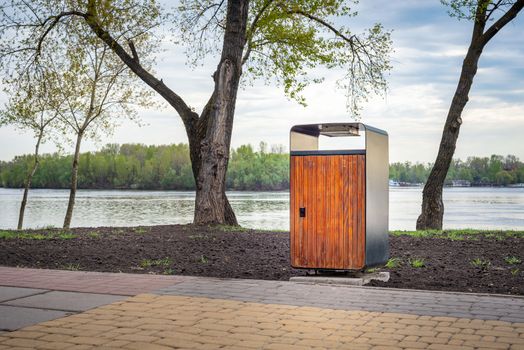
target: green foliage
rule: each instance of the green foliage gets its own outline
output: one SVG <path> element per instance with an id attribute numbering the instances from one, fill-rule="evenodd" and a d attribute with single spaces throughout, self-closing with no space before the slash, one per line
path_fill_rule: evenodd
<path id="1" fill-rule="evenodd" d="M 400 258 L 390 258 L 385 265 L 385 267 L 389 269 L 393 269 L 398 267 L 401 266 L 402 262 Z"/>
<path id="2" fill-rule="evenodd" d="M 524 163 L 519 160 L 515 155 L 508 155 L 504 157 L 498 155 L 493 155 L 490 157 L 469 157 L 464 162 L 459 159 L 452 160 L 446 179 L 446 183 L 450 184 L 452 180 L 464 180 L 469 181 L 474 185 L 506 185 L 516 183 L 524 183 Z M 390 165 L 390 178 L 399 182 L 414 183 L 423 183 L 427 180 L 433 164 L 425 164 L 405 162 L 406 163 L 394 163 Z"/>
<path id="3" fill-rule="evenodd" d="M 508 256 L 504 258 L 504 259 L 507 264 L 513 265 L 520 264 L 522 260 L 517 257 L 513 256 Z"/>
<path id="4" fill-rule="evenodd" d="M 524 238 L 524 231 L 508 230 L 488 230 L 466 229 L 448 229 L 446 230 L 430 230 L 408 231 L 396 230 L 388 232 L 393 236 L 408 236 L 420 238 L 441 238 L 453 240 L 475 240 L 479 236 L 484 236 L 490 238 L 502 239 L 511 238 Z"/>
<path id="5" fill-rule="evenodd" d="M 206 256 L 202 255 L 201 255 L 198 261 L 203 264 L 207 264 L 208 262 L 208 258 Z"/>
<path id="6" fill-rule="evenodd" d="M 389 54 L 391 50 L 390 32 L 384 30 L 380 24 L 376 24 L 362 34 L 353 33 L 345 26 L 339 25 L 358 15 L 352 8 L 356 1 L 348 0 L 323 1 L 317 0 L 301 0 L 285 1 L 251 0 L 250 5 L 246 36 L 247 41 L 244 53 L 243 83 L 250 83 L 259 78 L 268 84 L 274 82 L 283 87 L 286 95 L 304 105 L 305 101 L 302 92 L 309 84 L 322 82 L 323 76 L 313 73 L 320 65 L 329 69 L 337 68 L 345 70 L 346 74 L 339 80 L 339 87 L 347 91 L 348 101 L 348 110 L 356 115 L 360 108 L 360 103 L 366 100 L 371 92 L 384 93 L 386 86 L 384 75 L 390 69 Z M 189 63 L 195 65 L 209 54 L 217 54 L 220 50 L 224 29 L 226 10 L 226 2 L 218 3 L 210 1 L 181 0 L 175 15 L 175 28 L 180 37 L 179 42 L 186 44 Z"/>
<path id="7" fill-rule="evenodd" d="M 78 182 L 79 188 L 90 189 L 140 189 L 191 190 L 195 188 L 189 155 L 189 148 L 187 144 L 180 143 L 171 145 L 149 146 L 138 144 L 108 144 L 99 151 L 80 154 Z M 244 145 L 232 150 L 226 182 L 226 187 L 231 190 L 287 190 L 289 186 L 289 154 L 284 152 L 284 146 L 273 146 L 269 149 L 266 143 L 261 142 L 258 151 L 250 145 Z M 488 184 L 495 180 L 501 168 L 512 175 L 515 182 L 524 182 L 524 164 L 514 156 L 508 155 L 507 157 L 495 156 L 488 158 L 469 157 L 467 162 L 453 161 L 448 175 L 449 179 L 466 179 L 480 185 Z M 55 154 L 45 154 L 41 156 L 39 168 L 33 177 L 32 188 L 69 188 L 70 182 L 72 157 Z M 16 188 L 23 187 L 26 173 L 35 159 L 30 155 L 16 156 L 11 162 L 0 162 L 0 186 Z M 407 163 L 392 163 L 390 167 L 390 178 L 404 182 L 424 182 L 431 166 Z M 454 239 L 460 239 L 456 234 Z"/>
<path id="8" fill-rule="evenodd" d="M 426 267 L 425 260 L 422 258 L 412 258 L 414 259 L 409 259 L 409 261 L 410 265 L 414 268 L 421 268 Z"/>
<path id="9" fill-rule="evenodd" d="M 488 260 L 485 260 L 481 258 L 475 258 L 469 263 L 473 266 L 481 269 L 484 270 L 488 269 L 491 264 L 492 263 Z"/>
<path id="10" fill-rule="evenodd" d="M 514 276 L 518 276 L 520 271 L 519 268 L 513 268 L 515 269 L 511 269 L 510 271 L 513 277 Z"/>

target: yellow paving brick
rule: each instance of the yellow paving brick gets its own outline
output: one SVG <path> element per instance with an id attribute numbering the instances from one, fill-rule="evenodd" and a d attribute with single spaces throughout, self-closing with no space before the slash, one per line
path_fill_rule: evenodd
<path id="1" fill-rule="evenodd" d="M 427 343 L 415 341 L 402 341 L 397 344 L 400 347 L 404 348 L 421 349 L 425 349 L 428 345 Z"/>
<path id="2" fill-rule="evenodd" d="M 138 350 L 170 350 L 173 348 L 162 345 L 144 342 L 133 342 L 123 346 L 123 348 L 127 349 Z"/>
<path id="3" fill-rule="evenodd" d="M 73 341 L 74 337 L 70 335 L 58 334 L 48 334 L 44 336 L 39 339 L 45 341 L 49 342 L 74 343 Z"/>
<path id="4" fill-rule="evenodd" d="M 89 350 L 94 349 L 96 348 L 91 345 L 81 344 L 75 344 L 71 346 L 68 346 L 67 350 Z"/>
<path id="5" fill-rule="evenodd" d="M 511 337 L 498 337 L 497 340 L 499 342 L 511 344 L 517 344 L 524 345 L 524 339 L 522 338 L 518 338 L 515 336 Z"/>
<path id="6" fill-rule="evenodd" d="M 232 333 L 224 332 L 226 331 L 209 330 L 205 330 L 201 333 L 200 334 L 201 336 L 220 337 L 227 337 Z"/>
<path id="7" fill-rule="evenodd" d="M 364 337 L 373 338 L 383 339 L 400 340 L 401 340 L 406 337 L 403 335 L 397 334 L 393 334 L 377 332 L 368 332 L 361 335 Z"/>
<path id="8" fill-rule="evenodd" d="M 17 338 L 22 338 L 37 339 L 48 334 L 48 333 L 34 331 L 20 330 L 18 331 L 10 332 L 8 337 Z"/>
<path id="9" fill-rule="evenodd" d="M 74 337 L 72 340 L 73 343 L 83 345 L 100 345 L 108 342 L 108 339 L 97 337 L 88 337 L 81 336 L 77 337 Z"/>
<path id="10" fill-rule="evenodd" d="M 208 344 L 229 345 L 235 345 L 237 344 L 239 340 L 229 337 L 227 338 L 221 337 L 203 336 L 199 336 L 199 341 L 203 343 L 204 344 Z"/>
<path id="11" fill-rule="evenodd" d="M 449 341 L 448 340 L 447 338 L 431 337 L 419 337 L 421 338 L 417 341 L 425 342 L 431 344 L 445 344 Z"/>
<path id="12" fill-rule="evenodd" d="M 272 343 L 270 344 L 266 345 L 262 348 L 264 349 L 271 350 L 304 350 L 304 348 L 305 347 L 296 345 L 281 343 Z"/>
<path id="13" fill-rule="evenodd" d="M 434 350 L 472 350 L 475 348 L 461 345 L 459 345 L 439 344 L 430 344 L 427 349 Z"/>
<path id="14" fill-rule="evenodd" d="M 0 346 L 26 346 L 6 343 L 13 340 L 44 341 L 41 346 L 59 348 L 59 344 L 82 348 L 121 348 L 160 349 L 170 347 L 193 349 L 215 349 L 219 348 L 242 349 L 266 348 L 271 349 L 318 349 L 331 348 L 350 349 L 427 348 L 436 350 L 480 347 L 497 349 L 522 348 L 524 344 L 524 324 L 477 320 L 358 311 L 331 310 L 312 307 L 261 304 L 213 299 L 170 296 L 156 296 L 146 295 L 88 311 L 84 313 L 26 328 L 18 333 L 18 337 L 4 335 L 0 337 Z M 32 343 L 36 349 L 38 344 Z"/>
<path id="15" fill-rule="evenodd" d="M 501 337 L 511 337 L 515 336 L 515 332 L 511 331 L 502 331 L 490 330 L 482 329 L 476 331 L 475 334 L 480 335 L 486 336 Z"/>
<path id="16" fill-rule="evenodd" d="M 109 342 L 103 345 L 106 347 L 110 347 L 119 348 L 124 346 L 125 345 L 129 344 L 129 342 L 128 341 L 118 340 L 114 340 Z"/>
<path id="17" fill-rule="evenodd" d="M 231 329 L 230 332 L 235 333 L 245 333 L 252 334 L 257 333 L 261 330 L 260 329 L 252 327 L 245 327 L 239 326 L 241 327 L 236 327 Z"/>
<path id="18" fill-rule="evenodd" d="M 246 340 L 242 340 L 237 344 L 234 346 L 243 349 L 250 348 L 259 349 L 264 348 L 262 347 L 268 343 L 264 341 Z"/>
<path id="19" fill-rule="evenodd" d="M 338 342 L 325 340 L 311 339 L 303 339 L 296 342 L 295 345 L 306 347 L 323 347 L 334 348 L 338 346 L 339 344 Z"/>
<path id="20" fill-rule="evenodd" d="M 492 342 L 472 341 L 465 341 L 463 345 L 477 348 L 488 349 L 508 349 L 509 345 L 505 343 Z"/>
<path id="21" fill-rule="evenodd" d="M 264 329 L 263 329 L 258 332 L 258 335 L 260 335 L 272 337 L 279 337 L 286 333 L 285 331 L 280 330 Z"/>
<path id="22" fill-rule="evenodd" d="M 156 341 L 160 339 L 160 337 L 142 335 L 130 333 L 131 334 L 124 334 L 116 337 L 115 339 L 133 342 L 141 342 L 143 343 L 152 342 Z"/>
<path id="23" fill-rule="evenodd" d="M 46 342 L 46 344 L 39 347 L 39 349 L 59 350 L 63 349 L 67 349 L 70 347 L 74 345 L 70 343 L 54 342 Z"/>
<path id="24" fill-rule="evenodd" d="M 272 337 L 265 335 L 257 334 L 239 333 L 236 333 L 228 335 L 231 339 L 244 340 L 251 340 L 255 341 L 266 342 L 271 341 Z"/>
<path id="25" fill-rule="evenodd" d="M 46 342 L 41 340 L 30 339 L 22 338 L 11 338 L 1 343 L 4 345 L 16 347 L 37 348 L 46 344 Z"/>

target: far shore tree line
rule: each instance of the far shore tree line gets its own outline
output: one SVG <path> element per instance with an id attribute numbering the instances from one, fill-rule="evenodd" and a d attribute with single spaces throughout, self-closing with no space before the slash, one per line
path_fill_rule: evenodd
<path id="1" fill-rule="evenodd" d="M 130 189 L 153 190 L 195 190 L 195 183 L 192 174 L 188 144 L 180 143 L 169 145 L 149 146 L 141 144 L 108 144 L 99 151 L 80 153 L 78 171 L 78 187 L 84 189 Z M 231 157 L 226 182 L 227 190 L 249 190 L 253 191 L 274 190 L 287 190 L 289 186 L 289 155 L 284 150 L 284 146 L 274 145 L 270 147 L 262 141 L 257 149 L 250 145 L 243 145 L 231 151 Z M 504 186 L 517 183 L 524 183 L 524 163 L 512 155 L 505 156 L 493 155 L 489 157 L 469 157 L 464 161 L 455 158 L 451 164 L 446 181 L 448 185 L 454 180 L 466 180 L 474 186 Z M 40 165 L 34 175 L 32 183 L 32 188 L 49 188 L 68 189 L 70 184 L 72 155 L 61 155 L 57 153 L 41 155 Z M 31 169 L 33 162 L 32 155 L 21 155 L 8 162 L 0 162 L 0 185 L 9 188 L 24 188 L 24 176 Z M 403 183 L 425 183 L 431 170 L 432 164 L 399 162 L 390 164 L 390 179 Z"/>

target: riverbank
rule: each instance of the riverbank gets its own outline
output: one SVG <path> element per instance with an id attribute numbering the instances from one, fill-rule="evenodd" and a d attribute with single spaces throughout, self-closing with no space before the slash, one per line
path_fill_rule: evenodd
<path id="1" fill-rule="evenodd" d="M 190 225 L 170 225 L 120 228 L 103 227 L 97 228 L 78 228 L 65 232 L 57 229 L 16 231 L 0 231 L 0 265 L 9 266 L 89 271 L 165 274 L 274 280 L 286 280 L 293 276 L 305 275 L 305 271 L 289 267 L 289 232 L 264 231 L 225 227 L 201 227 Z M 390 236 L 391 258 L 386 267 L 379 270 L 391 272 L 391 280 L 386 283 L 374 283 L 383 287 L 524 295 L 524 231 L 490 231 L 458 230 L 445 232 L 415 232 L 393 231 Z"/>

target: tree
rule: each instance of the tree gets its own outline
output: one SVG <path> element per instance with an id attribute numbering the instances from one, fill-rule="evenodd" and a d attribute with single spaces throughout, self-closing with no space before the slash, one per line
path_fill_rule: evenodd
<path id="1" fill-rule="evenodd" d="M 140 94 L 140 90 L 132 86 L 133 76 L 129 74 L 127 67 L 115 57 L 109 48 L 98 40 L 78 38 L 84 51 L 79 50 L 77 45 L 71 45 L 66 48 L 65 60 L 60 68 L 61 74 L 58 80 L 67 107 L 59 110 L 60 119 L 66 128 L 65 134 L 72 132 L 74 141 L 74 152 L 73 156 L 70 186 L 70 194 L 63 226 L 66 229 L 70 227 L 77 190 L 79 161 L 81 145 L 84 137 L 96 138 L 100 132 L 110 134 L 118 120 L 125 118 L 136 119 L 136 114 L 133 109 L 128 106 L 132 104 L 143 105 L 147 103 Z"/>
<path id="2" fill-rule="evenodd" d="M 57 94 L 50 83 L 50 79 L 56 78 L 49 71 L 38 69 L 32 75 L 25 75 L 20 79 L 15 81 L 5 80 L 6 86 L 4 90 L 10 97 L 9 101 L 5 107 L 0 113 L 0 126 L 6 124 L 13 125 L 22 130 L 28 130 L 34 133 L 36 141 L 33 155 L 32 165 L 25 175 L 24 190 L 20 207 L 17 229 L 21 230 L 23 226 L 24 217 L 29 191 L 33 177 L 39 165 L 40 159 L 39 151 L 41 143 L 48 137 L 49 132 L 59 115 L 58 110 L 60 103 L 56 98 Z"/>
<path id="3" fill-rule="evenodd" d="M 190 47 L 189 56 L 198 59 L 209 53 L 220 52 L 217 68 L 212 76 L 214 87 L 210 97 L 199 114 L 185 102 L 181 96 L 167 86 L 142 63 L 142 57 L 138 54 L 135 39 L 164 20 L 160 6 L 153 0 L 124 0 L 108 2 L 89 0 L 84 2 L 39 1 L 28 6 L 26 1 L 12 0 L 16 10 L 8 13 L 10 21 L 3 21 L 6 28 L 15 28 L 34 40 L 29 46 L 40 50 L 50 31 L 64 31 L 72 22 L 81 21 L 89 26 L 91 34 L 101 39 L 139 78 L 167 101 L 176 111 L 182 120 L 188 137 L 193 175 L 196 183 L 195 224 L 238 224 L 225 194 L 225 184 L 236 99 L 243 72 L 247 78 L 266 78 L 268 82 L 274 80 L 283 87 L 289 97 L 304 103 L 300 93 L 309 83 L 320 82 L 321 78 L 310 75 L 309 69 L 321 65 L 331 68 L 347 67 L 347 76 L 339 85 L 347 90 L 349 109 L 357 112 L 361 101 L 371 92 L 382 92 L 386 85 L 384 75 L 389 68 L 390 36 L 378 24 L 362 35 L 353 34 L 347 28 L 334 25 L 336 19 L 356 15 L 350 8 L 351 1 L 338 0 L 334 1 L 306 0 L 283 1 L 271 0 L 224 0 L 215 2 L 211 0 L 181 0 L 176 12 L 175 23 L 181 37 Z"/>
<path id="4" fill-rule="evenodd" d="M 450 106 L 444 127 L 437 157 L 423 190 L 423 197 L 421 213 L 417 220 L 416 226 L 417 230 L 428 229 L 442 229 L 444 206 L 442 198 L 443 185 L 455 150 L 460 128 L 462 121 L 461 115 L 469 98 L 468 95 L 477 71 L 478 63 L 484 48 L 500 30 L 514 19 L 524 6 L 524 0 L 509 1 L 505 0 L 441 0 L 445 5 L 449 5 L 451 9 L 450 14 L 459 18 L 473 20 L 473 29 L 471 41 L 463 63 L 461 72 L 457 87 Z M 490 20 L 495 20 L 491 26 L 487 26 Z M 500 13 L 498 20 L 494 18 Z"/>

